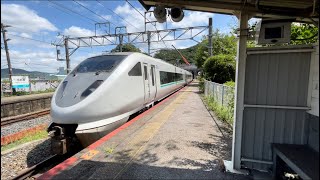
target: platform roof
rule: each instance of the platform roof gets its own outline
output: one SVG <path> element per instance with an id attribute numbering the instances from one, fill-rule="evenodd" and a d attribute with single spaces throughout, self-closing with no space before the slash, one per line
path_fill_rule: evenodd
<path id="1" fill-rule="evenodd" d="M 236 13 L 244 10 L 250 14 L 254 17 L 260 18 L 264 17 L 275 18 L 283 17 L 281 18 L 295 18 L 296 21 L 308 21 L 306 22 L 318 21 L 319 15 L 319 0 L 254 0 L 176 0 L 172 1 L 164 0 L 139 0 L 139 1 L 147 11 L 152 7 L 158 5 L 162 5 L 166 7 L 181 7 L 188 10 L 200 11 L 217 13 L 234 15 Z M 310 18 L 316 18 L 312 20 Z"/>

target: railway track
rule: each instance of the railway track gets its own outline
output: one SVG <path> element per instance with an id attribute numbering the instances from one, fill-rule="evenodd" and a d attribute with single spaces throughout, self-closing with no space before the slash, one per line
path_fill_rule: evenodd
<path id="1" fill-rule="evenodd" d="M 53 164 L 57 164 L 61 161 L 61 157 L 57 155 L 52 155 L 54 156 L 51 156 L 39 163 L 33 166 L 22 171 L 16 176 L 12 179 L 15 180 L 21 180 L 32 177 L 32 176 L 39 175 L 38 173 L 45 167 L 47 167 Z"/>
<path id="2" fill-rule="evenodd" d="M 26 114 L 15 116 L 4 118 L 1 119 L 1 127 L 12 124 L 18 122 L 27 120 L 35 118 L 46 115 L 50 113 L 50 109 L 44 109 L 46 110 L 38 111 Z"/>
<path id="3" fill-rule="evenodd" d="M 62 155 L 58 155 L 56 154 L 49 157 L 37 164 L 32 166 L 32 167 L 25 169 L 19 172 L 18 175 L 11 179 L 13 180 L 36 179 L 41 176 L 41 175 L 57 165 L 61 163 L 67 159 L 71 157 L 75 154 L 81 151 L 84 148 L 79 148 L 73 152 Z"/>

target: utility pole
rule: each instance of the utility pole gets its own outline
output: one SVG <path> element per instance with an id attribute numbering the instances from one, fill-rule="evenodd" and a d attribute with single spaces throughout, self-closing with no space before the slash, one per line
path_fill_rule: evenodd
<path id="1" fill-rule="evenodd" d="M 213 52 L 212 39 L 212 18 L 209 18 L 209 29 L 208 42 L 209 44 L 208 49 L 209 47 L 208 51 L 210 56 L 214 55 L 213 54 L 212 50 Z"/>
<path id="2" fill-rule="evenodd" d="M 148 53 L 150 56 L 150 48 L 151 44 L 150 39 L 151 41 L 150 37 L 151 39 L 151 33 L 149 30 L 147 33 L 147 37 L 148 49 Z"/>
<path id="3" fill-rule="evenodd" d="M 6 29 L 4 28 L 9 27 L 11 26 L 5 25 L 2 23 L 1 24 L 1 31 L 3 35 L 3 39 L 5 48 L 7 61 L 9 74 L 10 88 L 10 94 L 12 94 L 12 69 L 9 53 L 7 42 L 8 41 L 11 39 L 7 39 L 6 36 Z"/>
<path id="4" fill-rule="evenodd" d="M 122 52 L 123 39 L 123 35 L 121 33 L 119 36 L 119 52 Z"/>
<path id="5" fill-rule="evenodd" d="M 70 70 L 70 65 L 69 52 L 68 41 L 68 37 L 65 37 L 64 42 L 65 47 L 66 61 L 67 74 L 69 74 Z"/>

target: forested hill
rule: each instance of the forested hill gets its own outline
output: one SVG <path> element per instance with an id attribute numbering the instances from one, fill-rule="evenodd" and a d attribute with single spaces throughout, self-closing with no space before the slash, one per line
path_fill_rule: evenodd
<path id="1" fill-rule="evenodd" d="M 164 49 L 159 51 L 153 56 L 156 58 L 158 58 L 174 64 L 178 58 L 181 61 L 182 61 L 182 59 L 178 52 L 174 49 Z M 190 63 L 194 63 L 195 61 L 195 53 L 199 44 L 196 45 L 185 49 L 178 49 L 182 54 Z M 184 63 L 183 62 L 179 62 L 182 63 Z"/>
<path id="2" fill-rule="evenodd" d="M 32 78 L 38 77 L 43 78 L 49 77 L 51 75 L 49 75 L 50 73 L 41 72 L 37 71 L 28 71 L 21 69 L 16 68 L 12 68 L 13 72 L 12 71 L 13 75 L 29 75 L 31 79 Z M 6 69 L 1 69 L 1 78 L 8 78 L 8 68 L 4 68 Z"/>

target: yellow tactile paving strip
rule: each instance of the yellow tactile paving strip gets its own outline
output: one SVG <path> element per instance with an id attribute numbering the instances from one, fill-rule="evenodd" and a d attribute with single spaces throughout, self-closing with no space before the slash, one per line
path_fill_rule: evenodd
<path id="1" fill-rule="evenodd" d="M 130 164 L 145 148 L 147 144 L 155 135 L 162 126 L 169 118 L 176 109 L 187 97 L 187 95 L 191 92 L 186 90 L 186 91 L 178 95 L 178 97 L 159 113 L 153 118 L 152 122 L 148 123 L 130 142 L 127 149 L 131 150 L 130 151 L 129 157 L 131 158 L 127 163 L 126 161 L 124 168 L 119 171 L 115 177 L 116 178 L 120 175 L 127 169 Z"/>

